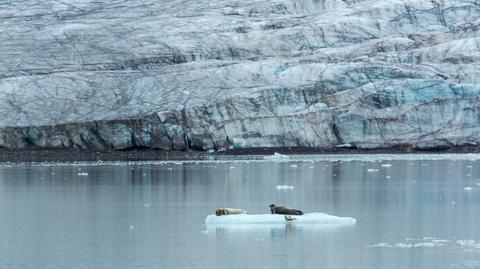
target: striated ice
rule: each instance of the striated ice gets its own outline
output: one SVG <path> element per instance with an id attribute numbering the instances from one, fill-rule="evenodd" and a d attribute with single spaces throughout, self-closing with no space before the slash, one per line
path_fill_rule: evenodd
<path id="1" fill-rule="evenodd" d="M 430 149 L 480 144 L 477 100 L 480 92 L 479 8 L 478 1 L 384 0 L 281 0 L 269 1 L 247 0 L 238 1 L 222 0 L 201 1 L 189 0 L 154 1 L 23 0 L 19 1 L 1 1 L 0 48 L 0 148 L 85 148 L 103 150 L 142 147 L 166 150 L 248 148 L 268 147 L 349 148 L 372 149 L 405 145 L 413 149 Z"/>

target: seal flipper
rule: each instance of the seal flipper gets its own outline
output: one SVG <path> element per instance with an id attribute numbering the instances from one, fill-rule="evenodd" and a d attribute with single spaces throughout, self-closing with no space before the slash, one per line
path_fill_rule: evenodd
<path id="1" fill-rule="evenodd" d="M 293 216 L 289 215 L 284 215 L 285 220 L 288 221 L 292 221 L 297 219 Z"/>

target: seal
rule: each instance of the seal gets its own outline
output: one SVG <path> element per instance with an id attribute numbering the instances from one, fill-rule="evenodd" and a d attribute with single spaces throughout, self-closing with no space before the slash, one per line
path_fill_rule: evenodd
<path id="1" fill-rule="evenodd" d="M 269 207 L 272 214 L 291 215 L 303 215 L 303 212 L 297 209 L 293 209 L 286 206 L 271 204 Z"/>
<path id="2" fill-rule="evenodd" d="M 226 215 L 243 214 L 248 214 L 248 212 L 247 211 L 243 209 L 225 208 L 216 208 L 215 211 L 215 215 L 218 216 Z"/>

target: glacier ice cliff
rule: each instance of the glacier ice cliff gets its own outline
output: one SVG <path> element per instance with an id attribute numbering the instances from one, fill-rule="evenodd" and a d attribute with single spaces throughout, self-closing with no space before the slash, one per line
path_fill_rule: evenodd
<path id="1" fill-rule="evenodd" d="M 218 150 L 228 148 L 286 147 L 331 148 L 339 147 L 384 148 L 405 145 L 420 149 L 480 144 L 480 2 L 475 0 L 226 0 L 27 0 L 0 2 L 0 148 L 79 148 L 104 150 L 140 147 L 170 150 Z"/>

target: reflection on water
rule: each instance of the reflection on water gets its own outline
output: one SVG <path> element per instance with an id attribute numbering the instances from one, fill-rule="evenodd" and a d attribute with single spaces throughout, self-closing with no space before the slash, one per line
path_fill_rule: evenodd
<path id="1" fill-rule="evenodd" d="M 384 161 L 363 161 L 358 156 L 341 161 L 332 159 L 284 162 L 189 162 L 120 164 L 110 165 L 6 166 L 0 167 L 0 268 L 356 268 L 477 268 L 480 263 L 480 213 L 480 168 L 478 158 L 422 160 L 399 159 Z M 204 223 L 205 217 L 217 207 L 243 208 L 256 214 L 269 213 L 268 205 L 272 203 L 288 205 L 306 212 L 324 212 L 329 214 L 357 218 L 357 224 L 350 227 L 313 227 L 291 225 L 242 227 L 217 227 L 209 230 Z M 294 186 L 293 190 L 276 190 L 276 185 Z"/>

